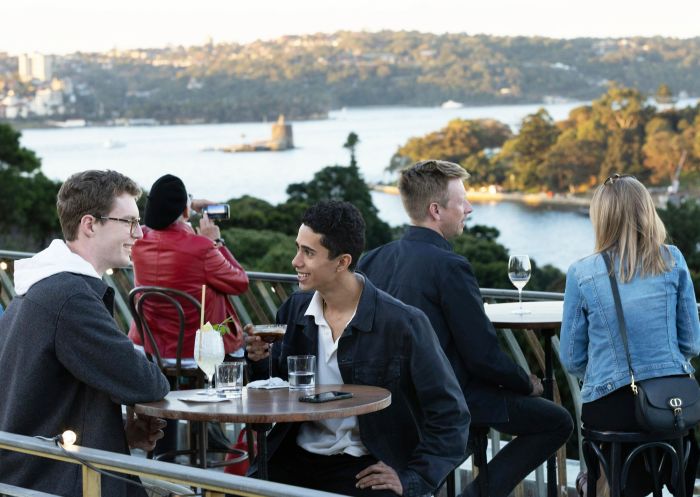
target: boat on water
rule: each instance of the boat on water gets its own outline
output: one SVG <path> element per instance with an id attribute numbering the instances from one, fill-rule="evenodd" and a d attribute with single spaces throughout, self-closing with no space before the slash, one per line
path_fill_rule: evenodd
<path id="1" fill-rule="evenodd" d="M 122 148 L 126 146 L 126 144 L 125 143 L 114 140 L 108 139 L 103 142 L 103 147 L 107 149 L 111 149 Z"/>
<path id="2" fill-rule="evenodd" d="M 458 109 L 463 107 L 463 104 L 459 102 L 453 100 L 450 100 L 446 101 L 441 104 L 441 108 L 446 109 Z"/>

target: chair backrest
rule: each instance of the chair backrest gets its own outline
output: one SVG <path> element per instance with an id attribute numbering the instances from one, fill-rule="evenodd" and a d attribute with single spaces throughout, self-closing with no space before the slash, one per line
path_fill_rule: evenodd
<path id="1" fill-rule="evenodd" d="M 201 310 L 201 304 L 196 299 L 186 292 L 165 287 L 149 286 L 142 286 L 133 288 L 129 293 L 129 304 L 134 320 L 136 328 L 139 333 L 144 349 L 148 340 L 159 367 L 164 370 L 163 359 L 143 310 L 144 303 L 149 300 L 157 300 L 166 302 L 173 307 L 179 318 L 179 329 L 175 368 L 176 386 L 181 375 L 181 359 L 186 322 L 183 307 L 183 303 L 194 306 L 198 315 Z M 151 354 L 146 355 L 152 360 Z"/>

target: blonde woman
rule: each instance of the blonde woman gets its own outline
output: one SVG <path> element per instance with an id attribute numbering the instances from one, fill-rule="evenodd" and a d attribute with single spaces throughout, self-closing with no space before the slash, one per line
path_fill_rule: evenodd
<path id="1" fill-rule="evenodd" d="M 693 285 L 685 259 L 675 246 L 665 244 L 666 230 L 657 214 L 650 195 L 644 186 L 633 177 L 616 175 L 607 179 L 596 191 L 591 201 L 590 215 L 595 235 L 595 253 L 576 262 L 568 269 L 561 334 L 560 358 L 565 368 L 582 380 L 582 420 L 586 427 L 602 430 L 642 430 L 635 420 L 633 394 L 629 386 L 631 381 L 608 273 L 602 254 L 607 251 L 613 262 L 628 333 L 628 343 L 636 381 L 656 377 L 687 374 L 694 372 L 689 360 L 700 353 L 700 325 Z M 651 479 L 639 459 L 639 465 L 630 476 L 623 496 L 647 495 L 651 490 Z"/>

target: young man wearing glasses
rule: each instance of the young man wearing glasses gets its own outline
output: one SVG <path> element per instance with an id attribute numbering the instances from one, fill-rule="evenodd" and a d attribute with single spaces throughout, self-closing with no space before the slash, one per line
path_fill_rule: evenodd
<path id="1" fill-rule="evenodd" d="M 151 450 L 162 434 L 163 421 L 152 418 L 136 419 L 130 409 L 124 426 L 121 406 L 162 399 L 169 391 L 168 384 L 158 367 L 136 351 L 130 341 L 118 328 L 112 316 L 115 292 L 100 279 L 108 268 L 129 266 L 132 248 L 141 235 L 136 200 L 142 191 L 132 180 L 114 171 L 86 171 L 71 176 L 62 186 L 58 194 L 57 208 L 65 240 L 54 240 L 48 248 L 33 257 L 15 262 L 15 289 L 17 294 L 0 320 L 0 376 L 6 380 L 0 391 L 0 430 L 30 436 L 53 436 L 69 429 L 77 433 L 77 445 L 128 454 L 129 446 Z M 60 495 L 82 495 L 81 465 L 35 458 L 14 452 L 0 451 L 0 482 Z M 102 496 L 145 496 L 144 491 L 125 482 L 102 477 Z"/>

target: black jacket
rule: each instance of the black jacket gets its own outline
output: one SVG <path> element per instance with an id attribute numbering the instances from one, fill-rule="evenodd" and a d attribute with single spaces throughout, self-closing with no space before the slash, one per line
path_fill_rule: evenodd
<path id="1" fill-rule="evenodd" d="M 4 379 L 0 392 L 0 430 L 30 436 L 54 436 L 70 428 L 77 433 L 77 445 L 129 454 L 122 418 L 121 404 L 156 401 L 164 397 L 169 391 L 168 383 L 157 366 L 135 351 L 132 343 L 117 327 L 111 314 L 115 292 L 100 279 L 66 272 L 62 272 L 35 283 L 25 295 L 15 297 L 0 320 L 0 377 Z M 81 466 L 0 450 L 0 482 L 64 496 L 82 496 Z M 108 477 L 102 476 L 102 493 L 103 497 L 146 496 L 143 490 Z"/>
<path id="2" fill-rule="evenodd" d="M 380 386 L 389 389 L 392 395 L 391 405 L 386 409 L 358 417 L 361 440 L 370 453 L 396 470 L 402 483 L 405 497 L 420 496 L 434 492 L 450 471 L 465 459 L 467 436 L 470 416 L 454 375 L 424 313 L 393 298 L 366 281 L 355 316 L 339 338 L 337 356 L 343 383 Z M 282 346 L 273 347 L 273 368 L 276 375 L 287 378 L 287 355 L 318 354 L 318 329 L 312 317 L 304 315 L 313 296 L 313 292 L 295 293 L 283 304 L 278 313 L 278 322 L 288 325 Z M 270 457 L 275 452 L 284 437 L 296 435 L 298 424 L 278 423 L 268 437 Z M 266 377 L 267 361 L 259 361 L 253 365 L 257 377 Z"/>
<path id="3" fill-rule="evenodd" d="M 454 253 L 448 241 L 431 229 L 411 226 L 400 240 L 392 242 L 369 252 L 359 261 L 358 268 L 378 287 L 407 304 L 417 307 L 426 313 L 453 368 L 468 404 L 474 423 L 483 424 L 506 422 L 508 417 L 502 388 L 527 396 L 532 389 L 528 374 L 500 349 L 493 325 L 485 314 L 478 284 L 467 258 Z"/>

